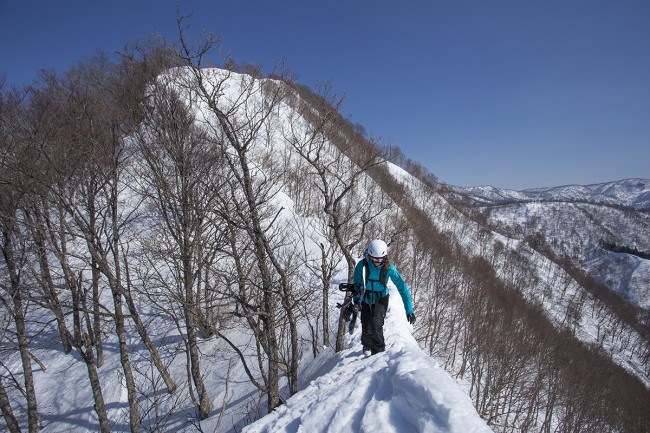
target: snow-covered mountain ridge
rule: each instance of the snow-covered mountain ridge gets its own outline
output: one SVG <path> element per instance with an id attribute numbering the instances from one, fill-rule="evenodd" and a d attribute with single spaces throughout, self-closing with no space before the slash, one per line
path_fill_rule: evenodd
<path id="1" fill-rule="evenodd" d="M 639 318 L 635 317 L 622 320 L 616 306 L 608 305 L 588 290 L 559 264 L 537 251 L 523 235 L 523 228 L 526 224 L 525 209 L 513 215 L 509 206 L 487 206 L 489 210 L 504 209 L 504 220 L 517 223 L 520 231 L 506 232 L 482 220 L 469 222 L 465 214 L 468 210 L 467 202 L 450 201 L 445 187 L 441 189 L 442 194 L 438 194 L 400 168 L 392 165 L 391 173 L 401 183 L 417 205 L 428 215 L 433 225 L 457 241 L 467 256 L 487 257 L 497 274 L 506 280 L 524 279 L 526 281 L 517 283 L 521 288 L 523 294 L 532 304 L 539 305 L 558 328 L 568 328 L 580 340 L 590 345 L 601 346 L 615 361 L 639 377 L 646 386 L 650 388 L 650 370 L 647 363 L 648 344 L 647 339 L 647 325 L 637 326 Z M 562 213 L 558 219 L 566 224 L 568 233 L 576 233 L 575 220 Z M 510 254 L 517 256 L 518 266 L 526 276 L 508 275 L 513 273 Z M 642 287 L 643 299 L 647 299 L 647 285 Z M 580 229 L 585 230 L 590 226 L 579 223 Z M 646 224 L 646 216 L 642 214 L 642 224 Z M 644 275 L 645 270 L 642 266 L 637 269 Z M 483 208 L 469 205 L 471 210 Z M 537 203 L 522 206 L 539 206 Z"/>
<path id="2" fill-rule="evenodd" d="M 33 356 L 37 411 L 44 432 L 99 430 L 100 402 L 107 416 L 103 431 L 239 431 L 250 422 L 249 431 L 454 431 L 634 431 L 650 422 L 636 407 L 646 408 L 648 376 L 643 338 L 587 292 L 559 266 L 518 239 L 489 230 L 458 209 L 436 190 L 379 158 L 377 150 L 333 114 L 332 107 L 312 104 L 319 98 L 301 98 L 281 82 L 215 69 L 178 68 L 153 78 L 141 124 L 116 155 L 124 156 L 108 167 L 83 157 L 77 177 L 60 179 L 66 188 L 37 201 L 54 219 L 42 225 L 46 254 L 39 256 L 25 248 L 20 291 L 37 299 L 24 308 L 27 319 L 27 352 L 17 353 L 12 311 L 2 310 L 6 332 L 1 362 L 12 405 L 21 425 L 28 424 L 22 377 Z M 399 298 L 393 293 L 386 321 L 387 352 L 368 358 L 361 357 L 358 332 L 346 338 L 339 355 L 330 350 L 336 338 L 338 283 L 349 279 L 348 264 L 332 231 L 340 226 L 353 263 L 372 237 L 391 241 L 390 255 L 411 287 L 418 320 L 414 326 L 407 325 Z M 44 265 L 48 265 L 62 306 L 61 325 L 74 329 L 75 349 L 64 353 L 52 308 L 40 290 Z M 178 389 L 170 390 L 134 322 L 139 314 Z M 117 306 L 125 295 L 133 295 L 128 315 Z M 97 322 L 96 342 L 79 343 L 82 334 L 91 333 Z M 17 247 L 36 243 L 24 229 Z M 103 341 L 102 363 L 92 359 Z M 123 270 L 116 284 L 111 270 Z M 74 253 L 66 257 L 58 242 Z M 75 99 L 68 109 L 78 116 Z M 14 283 L 4 276 L 2 289 Z M 103 262 L 98 276 L 95 260 Z"/>
<path id="3" fill-rule="evenodd" d="M 478 202 L 482 202 L 486 204 L 501 204 L 509 202 L 540 201 L 544 202 L 553 201 L 574 201 L 628 207 L 633 209 L 650 211 L 650 179 L 631 178 L 617 181 L 586 185 L 572 185 L 516 190 L 497 188 L 490 186 L 464 187 L 448 186 L 455 192 L 471 197 Z"/>
<path id="4" fill-rule="evenodd" d="M 322 348 L 321 314 L 330 318 L 329 339 L 335 342 L 340 295 L 334 288 L 346 266 L 333 247 L 314 174 L 289 138 L 308 136 L 309 123 L 290 103 L 267 104 L 263 88 L 273 93 L 282 84 L 218 69 L 203 70 L 205 82 L 218 102 L 212 106 L 192 92 L 197 88 L 191 69 L 178 68 L 157 77 L 149 90 L 148 123 L 118 143 L 122 156 L 109 182 L 101 184 L 113 193 L 88 197 L 94 177 L 104 175 L 103 166 L 93 166 L 94 174 L 65 180 L 67 189 L 59 195 L 45 193 L 44 208 L 64 201 L 68 206 L 46 230 L 66 225 L 65 233 L 51 231 L 41 265 L 46 262 L 62 311 L 59 328 L 53 318 L 54 303 L 39 291 L 39 262 L 32 250 L 25 249 L 19 293 L 41 298 L 25 307 L 27 349 L 36 362 L 33 366 L 15 350 L 12 310 L 3 309 L 2 384 L 7 384 L 9 404 L 22 429 L 35 418 L 43 432 L 130 431 L 237 431 L 266 412 L 271 353 L 282 358 L 277 390 L 282 400 L 294 394 L 290 407 L 305 399 L 293 391 L 287 371 L 290 349 L 300 363 L 295 386 L 303 381 L 302 371 L 310 367 L 314 352 L 332 352 Z M 378 378 L 386 378 L 373 397 L 345 405 L 348 410 L 361 414 L 368 410 L 367 424 L 375 414 L 383 414 L 382 430 L 404 431 L 405 426 L 445 432 L 490 431 L 454 380 L 417 346 L 399 306 L 392 306 L 388 318 L 392 348 L 382 357 L 359 361 L 366 374 L 358 376 L 358 389 L 366 384 L 369 397 Z M 330 141 L 322 141 L 318 159 L 335 166 L 332 183 L 351 172 L 358 172 L 340 205 L 354 210 L 356 200 L 377 199 L 368 205 L 375 217 L 366 226 L 373 236 L 384 236 L 380 229 L 395 210 L 380 196 L 380 188 Z M 295 318 L 295 347 L 289 347 L 288 302 L 275 304 L 279 320 L 263 330 L 274 333 L 262 342 L 250 327 L 262 323 L 259 263 L 278 253 L 272 265 L 285 271 Z M 255 258 L 243 226 L 250 221 L 233 221 L 253 202 L 269 245 Z M 349 389 L 334 381 L 327 401 L 309 401 L 309 408 L 325 411 L 348 398 Z M 358 333 L 347 340 L 344 355 L 337 357 L 338 372 L 352 372 L 346 364 L 361 351 Z M 237 125 L 235 143 L 224 143 L 216 110 L 227 112 L 229 125 Z M 22 384 L 28 371 L 33 378 L 35 413 L 27 409 Z M 326 281 L 329 300 L 323 308 L 321 265 L 327 259 L 334 273 L 333 281 Z M 62 350 L 60 332 L 63 326 L 75 331 L 72 350 Z M 163 368 L 153 365 L 153 350 L 142 341 L 145 333 L 155 342 L 152 346 L 163 360 Z M 203 240 L 202 247 L 180 253 L 179 237 L 188 235 L 185 244 Z M 19 214 L 24 244 L 32 244 L 23 214 Z M 161 380 L 160 370 L 165 370 L 177 386 L 175 390 Z M 121 302 L 128 294 L 133 307 L 127 314 Z M 92 273 L 94 259 L 102 260 L 102 273 Z M 272 337 L 281 341 L 274 351 L 265 346 Z M 128 268 L 128 275 L 112 273 L 113 266 Z M 64 241 L 71 258 L 55 249 Z M 11 287 L 7 274 L 3 272 L 2 290 Z M 202 224 L 187 224 L 204 211 Z M 328 423 L 327 419 L 308 418 L 305 423 Z M 190 256 L 198 250 L 211 252 L 208 257 Z M 116 213 L 91 213 L 112 206 Z M 179 212 L 189 200 L 191 189 L 192 207 Z M 145 329 L 135 329 L 136 314 Z M 9 427 L 10 418 L 2 419 L 0 428 Z M 85 305 L 101 307 L 103 316 Z M 218 203 L 212 191 L 225 194 Z M 280 278 L 274 273 L 272 294 Z M 94 218 L 102 220 L 96 225 L 85 225 Z M 291 411 L 291 429 L 298 428 Z M 96 296 L 90 292 L 95 275 Z M 102 249 L 105 241 L 114 256 Z M 96 162 L 86 157 L 79 165 Z M 244 198 L 246 186 L 254 193 Z M 402 410 L 404 419 L 392 417 Z M 155 192 L 167 194 L 152 200 Z M 280 406 L 275 414 L 288 412 Z M 90 201 L 92 206 L 75 206 Z"/>
<path id="5" fill-rule="evenodd" d="M 360 331 L 358 326 L 353 335 L 347 336 L 348 348 L 338 354 L 326 349 L 309 363 L 305 372 L 307 385 L 300 392 L 288 399 L 285 404 L 263 418 L 244 428 L 243 433 L 289 433 L 298 432 L 321 433 L 345 433 L 368 432 L 397 433 L 407 432 L 484 433 L 492 431 L 477 414 L 469 398 L 438 363 L 422 351 L 412 335 L 412 327 L 406 322 L 404 308 L 396 290 L 393 286 L 385 325 L 387 344 L 386 352 L 369 357 L 364 355 L 358 343 Z"/>

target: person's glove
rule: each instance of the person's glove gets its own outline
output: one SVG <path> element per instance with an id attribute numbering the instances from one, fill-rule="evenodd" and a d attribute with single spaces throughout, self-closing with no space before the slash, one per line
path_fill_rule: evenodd
<path id="1" fill-rule="evenodd" d="M 414 313 L 409 313 L 411 314 L 406 314 L 407 320 L 411 325 L 415 324 L 416 320 L 416 317 Z"/>

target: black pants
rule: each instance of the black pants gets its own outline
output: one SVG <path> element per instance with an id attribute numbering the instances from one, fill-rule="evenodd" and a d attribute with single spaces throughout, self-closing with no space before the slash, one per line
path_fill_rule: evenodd
<path id="1" fill-rule="evenodd" d="M 361 340 L 363 347 L 369 349 L 372 354 L 385 351 L 385 344 L 383 332 L 383 325 L 387 310 L 389 297 L 387 296 L 378 300 L 373 306 L 366 303 L 362 303 L 361 314 L 362 331 Z"/>

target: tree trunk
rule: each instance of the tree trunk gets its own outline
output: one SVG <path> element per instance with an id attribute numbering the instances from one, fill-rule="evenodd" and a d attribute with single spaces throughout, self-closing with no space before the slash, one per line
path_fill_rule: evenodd
<path id="1" fill-rule="evenodd" d="M 30 212 L 26 211 L 25 216 L 31 229 L 36 248 L 39 263 L 41 282 L 44 298 L 48 301 L 49 307 L 55 316 L 64 352 L 68 354 L 72 349 L 71 341 L 72 337 L 66 325 L 64 316 L 58 296 L 55 289 L 47 256 L 46 248 L 43 216 L 35 205 L 33 218 Z"/>
<path id="2" fill-rule="evenodd" d="M 334 223 L 335 231 L 335 237 L 345 257 L 348 267 L 348 282 L 352 282 L 354 273 L 354 260 L 350 251 L 346 246 L 341 234 L 335 229 L 340 226 L 337 213 L 333 212 L 331 216 Z M 343 311 L 341 311 L 339 315 L 335 352 L 339 352 L 343 350 L 345 345 L 345 339 L 346 323 L 343 317 Z M 346 296 L 351 296 L 350 292 L 346 292 Z"/>
<path id="3" fill-rule="evenodd" d="M 7 426 L 9 433 L 20 433 L 21 431 L 16 419 L 13 413 L 8 396 L 1 377 L 0 378 L 0 410 L 1 410 Z"/>
<path id="4" fill-rule="evenodd" d="M 111 287 L 114 303 L 116 332 L 118 337 L 120 353 L 120 359 L 125 375 L 129 406 L 129 420 L 132 433 L 138 433 L 140 427 L 139 410 L 137 399 L 138 397 L 131 365 L 129 357 L 129 351 L 126 340 L 127 335 L 125 325 L 122 306 L 121 284 L 120 247 L 120 235 L 118 228 L 120 225 L 118 215 L 118 199 L 117 195 L 118 185 L 117 166 L 113 173 L 110 192 L 110 202 L 112 229 L 112 248 L 113 264 L 115 272 L 115 285 Z"/>
<path id="5" fill-rule="evenodd" d="M 326 347 L 330 347 L 329 326 L 329 282 L 327 277 L 329 276 L 327 261 L 324 244 L 320 242 L 321 256 L 321 267 L 322 287 L 323 293 L 322 306 L 323 346 Z"/>
<path id="6" fill-rule="evenodd" d="M 118 342 L 120 354 L 120 361 L 124 372 L 130 410 L 129 413 L 129 420 L 131 432 L 139 432 L 139 409 L 137 403 L 137 395 L 133 373 L 129 357 L 129 352 L 126 340 L 126 334 L 125 323 L 122 308 L 122 301 L 120 293 L 114 290 L 113 296 L 116 332 L 118 338 Z"/>
<path id="7" fill-rule="evenodd" d="M 242 147 L 234 146 L 238 151 L 244 191 L 248 204 L 248 211 L 251 218 L 250 237 L 252 238 L 255 249 L 255 253 L 262 280 L 263 300 L 264 310 L 267 314 L 263 319 L 269 359 L 268 364 L 268 413 L 280 405 L 279 380 L 280 357 L 276 333 L 277 323 L 277 304 L 273 288 L 273 281 L 270 270 L 267 264 L 267 249 L 268 243 L 264 237 L 264 232 L 256 204 L 252 181 L 245 151 Z"/>
<path id="8" fill-rule="evenodd" d="M 78 350 L 84 360 L 87 367 L 88 374 L 94 399 L 94 407 L 99 419 L 100 429 L 101 433 L 108 433 L 111 431 L 102 392 L 100 379 L 98 373 L 93 353 L 93 349 L 90 338 L 86 333 L 83 337 L 85 348 L 79 345 Z"/>
<path id="9" fill-rule="evenodd" d="M 93 393 L 94 407 L 97 414 L 102 433 L 110 432 L 110 427 L 101 388 L 101 384 L 98 373 L 91 340 L 88 334 L 82 332 L 82 322 L 84 317 L 88 321 L 89 314 L 86 309 L 84 299 L 84 294 L 81 288 L 81 274 L 77 280 L 71 276 L 71 271 L 67 262 L 67 256 L 63 256 L 61 262 L 66 276 L 66 280 L 71 291 L 73 308 L 73 345 L 77 350 L 86 365 L 91 388 Z M 66 248 L 64 242 L 63 245 L 63 252 Z M 90 323 L 87 323 L 87 327 L 91 328 Z"/>
<path id="10" fill-rule="evenodd" d="M 345 347 L 345 342 L 346 322 L 343 317 L 343 311 L 340 311 L 338 322 L 337 335 L 335 349 L 336 352 L 341 352 Z M 346 292 L 346 297 L 353 296 L 348 292 Z"/>
<path id="11" fill-rule="evenodd" d="M 149 352 L 155 365 L 164 381 L 168 389 L 168 393 L 173 394 L 177 388 L 177 385 L 172 378 L 167 368 L 163 362 L 147 331 L 145 326 L 136 308 L 135 303 L 129 289 L 125 289 L 124 294 L 131 317 L 142 340 Z"/>
<path id="12" fill-rule="evenodd" d="M 3 252 L 6 263 L 11 285 L 10 293 L 13 301 L 14 312 L 13 316 L 16 328 L 17 343 L 22 363 L 23 370 L 28 413 L 28 428 L 30 433 L 38 431 L 37 400 L 34 385 L 33 371 L 31 365 L 31 359 L 29 351 L 21 289 L 20 279 L 15 260 L 13 246 L 14 223 L 6 220 L 3 223 Z"/>
<path id="13" fill-rule="evenodd" d="M 98 265 L 93 257 L 91 261 L 92 283 L 92 315 L 93 319 L 92 324 L 92 329 L 91 340 L 95 345 L 97 365 L 98 367 L 102 366 L 104 361 L 103 350 L 103 345 L 101 331 L 101 318 L 100 311 L 99 288 L 99 282 L 101 273 Z"/>
<path id="14" fill-rule="evenodd" d="M 22 296 L 19 290 L 13 297 L 15 311 L 14 316 L 16 327 L 18 345 L 21 358 L 24 375 L 25 390 L 28 410 L 28 424 L 29 432 L 36 432 L 38 428 L 37 400 L 34 385 L 33 371 L 31 365 L 31 357 L 29 351 L 25 323 L 25 318 L 23 313 Z"/>
<path id="15" fill-rule="evenodd" d="M 198 407 L 199 419 L 204 419 L 208 417 L 211 409 L 210 402 L 201 374 L 200 363 L 196 330 L 196 310 L 197 306 L 194 303 L 194 296 L 193 287 L 189 270 L 185 268 L 185 293 L 184 312 L 186 325 L 190 362 L 190 369 L 193 383 L 195 384 L 197 390 L 199 401 Z"/>
<path id="16" fill-rule="evenodd" d="M 267 315 L 263 320 L 265 325 L 263 329 L 265 338 L 267 343 L 268 357 L 268 368 L 267 391 L 268 400 L 267 403 L 268 414 L 280 404 L 279 383 L 279 367 L 280 363 L 279 354 L 279 348 L 277 342 L 277 338 L 275 334 L 276 330 L 276 309 L 274 296 L 269 286 L 264 293 L 264 307 Z"/>

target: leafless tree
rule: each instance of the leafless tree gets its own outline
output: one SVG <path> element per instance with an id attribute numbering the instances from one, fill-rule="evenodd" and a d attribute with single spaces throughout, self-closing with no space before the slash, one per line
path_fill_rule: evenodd
<path id="1" fill-rule="evenodd" d="M 0 298 L 7 315 L 12 318 L 15 335 L 15 341 L 21 360 L 24 378 L 24 390 L 27 403 L 28 427 L 30 432 L 37 431 L 39 423 L 37 409 L 37 398 L 34 386 L 34 378 L 29 347 L 29 337 L 26 326 L 29 291 L 23 278 L 23 272 L 26 268 L 27 245 L 24 241 L 21 226 L 21 207 L 25 198 L 29 193 L 31 183 L 29 174 L 32 170 L 30 162 L 30 147 L 21 135 L 20 121 L 22 108 L 21 99 L 16 92 L 8 93 L 0 93 L 0 223 L 3 276 L 0 280 Z"/>
<path id="2" fill-rule="evenodd" d="M 340 113 L 341 98 L 334 94 L 330 85 L 326 83 L 320 87 L 317 94 L 306 92 L 298 86 L 293 87 L 301 98 L 294 99 L 295 116 L 289 121 L 283 134 L 285 139 L 292 147 L 307 163 L 309 168 L 306 173 L 311 181 L 310 185 L 321 193 L 319 202 L 323 204 L 319 211 L 324 212 L 322 235 L 333 245 L 337 247 L 327 259 L 324 269 L 336 267 L 336 252 L 340 251 L 347 263 L 348 281 L 352 280 L 355 263 L 353 249 L 365 236 L 368 225 L 383 209 L 384 200 L 378 199 L 376 189 L 370 188 L 363 184 L 362 179 L 369 169 L 378 165 L 384 161 L 377 149 L 367 143 L 365 139 Z M 324 333 L 329 331 L 327 324 L 329 314 L 326 302 L 331 276 L 326 272 L 321 274 L 323 290 L 323 313 Z M 343 350 L 345 328 L 345 322 L 340 317 L 337 331 L 336 350 Z"/>
<path id="3" fill-rule="evenodd" d="M 15 417 L 4 385 L 2 376 L 0 376 L 0 411 L 2 412 L 5 422 L 10 433 L 20 433 L 20 428 L 17 421 Z"/>
<path id="4" fill-rule="evenodd" d="M 196 47 L 192 46 L 183 26 L 183 20 L 179 19 L 181 55 L 190 73 L 187 87 L 195 91 L 194 95 L 209 114 L 203 124 L 211 138 L 223 148 L 224 160 L 228 169 L 228 184 L 219 214 L 230 232 L 230 253 L 235 261 L 248 256 L 254 259 L 237 267 L 236 292 L 234 297 L 253 332 L 260 355 L 266 360 L 266 368 L 262 368 L 261 357 L 259 367 L 263 373 L 264 385 L 256 382 L 268 397 L 268 409 L 272 410 L 280 403 L 279 380 L 281 370 L 286 373 L 291 394 L 298 391 L 298 362 L 300 354 L 296 297 L 292 285 L 291 260 L 280 244 L 284 236 L 275 224 L 282 211 L 271 203 L 280 185 L 276 182 L 283 174 L 264 170 L 265 159 L 273 159 L 271 144 L 274 139 L 274 117 L 285 96 L 286 88 L 281 82 L 263 77 L 259 69 L 248 67 L 245 74 L 202 69 L 208 54 L 218 46 L 218 40 L 208 36 Z M 283 331 L 282 323 L 287 325 L 286 341 Z M 287 348 L 285 357 L 282 348 Z"/>
<path id="5" fill-rule="evenodd" d="M 170 249 L 166 251 L 175 284 L 181 291 L 175 295 L 182 307 L 190 361 L 191 377 L 198 394 L 198 410 L 200 419 L 207 417 L 210 411 L 210 399 L 202 379 L 197 332 L 201 323 L 205 321 L 201 306 L 205 304 L 199 285 L 202 276 L 214 259 L 221 236 L 218 221 L 214 220 L 213 210 L 217 205 L 217 198 L 223 182 L 222 159 L 220 148 L 212 145 L 205 134 L 196 124 L 190 107 L 186 106 L 173 86 L 173 81 L 165 83 L 162 76 L 154 86 L 148 101 L 142 129 L 136 138 L 142 157 L 140 178 L 143 183 L 141 192 L 161 219 L 160 234 L 169 240 Z"/>

